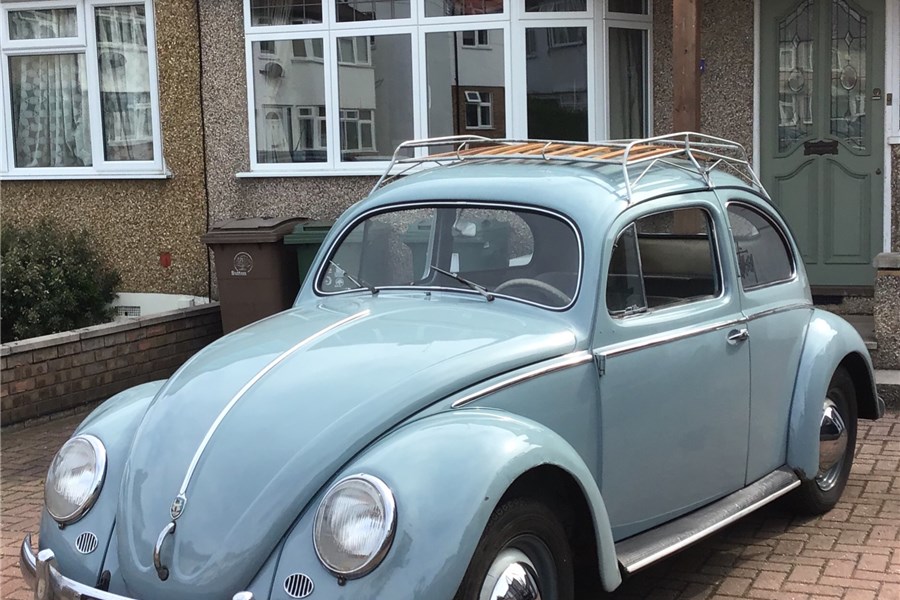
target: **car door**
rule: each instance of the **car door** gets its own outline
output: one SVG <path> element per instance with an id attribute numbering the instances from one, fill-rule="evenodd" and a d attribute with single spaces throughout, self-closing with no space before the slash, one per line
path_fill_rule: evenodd
<path id="1" fill-rule="evenodd" d="M 723 255 L 720 239 L 728 232 L 717 201 L 711 192 L 691 195 L 692 207 L 676 210 L 667 209 L 668 201 L 650 201 L 625 213 L 607 241 L 604 278 L 593 347 L 598 363 L 600 394 L 601 487 L 616 540 L 623 539 L 685 513 L 744 486 L 749 418 L 749 354 L 746 325 L 735 288 L 735 267 L 729 255 Z"/>
<path id="2" fill-rule="evenodd" d="M 746 483 L 751 483 L 785 463 L 790 405 L 806 327 L 812 307 L 804 275 L 783 227 L 772 210 L 766 210 L 758 198 L 747 193 L 728 191 L 723 199 L 727 199 L 727 214 L 738 267 L 741 301 L 744 315 L 748 322 L 751 371 L 751 412 Z"/>

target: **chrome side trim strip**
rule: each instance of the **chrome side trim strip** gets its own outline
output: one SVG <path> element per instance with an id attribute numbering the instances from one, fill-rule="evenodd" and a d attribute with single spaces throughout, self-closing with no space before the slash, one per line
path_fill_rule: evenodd
<path id="1" fill-rule="evenodd" d="M 749 314 L 746 317 L 748 321 L 766 317 L 772 315 L 799 309 L 804 308 L 812 309 L 814 304 L 807 302 L 801 302 L 777 307 L 760 311 L 755 313 Z"/>
<path id="2" fill-rule="evenodd" d="M 742 317 L 737 319 L 724 320 L 707 325 L 703 325 L 684 328 L 665 333 L 648 336 L 596 349 L 595 354 L 609 358 L 610 357 L 628 353 L 644 348 L 656 346 L 718 330 L 744 323 L 748 320 Z"/>
<path id="3" fill-rule="evenodd" d="M 201 457 L 215 432 L 227 415 L 242 397 L 258 382 L 273 369 L 297 351 L 335 330 L 351 322 L 362 318 L 370 314 L 371 310 L 367 309 L 335 322 L 299 342 L 278 356 L 268 364 L 243 386 L 221 411 L 205 435 L 193 457 L 179 491 L 179 495 L 185 496 L 191 479 Z"/>
<path id="4" fill-rule="evenodd" d="M 593 355 L 586 351 L 576 351 L 545 362 L 539 366 L 522 373 L 504 379 L 460 398 L 452 403 L 451 408 L 459 408 L 487 395 L 529 379 L 560 370 L 587 363 L 593 361 Z"/>

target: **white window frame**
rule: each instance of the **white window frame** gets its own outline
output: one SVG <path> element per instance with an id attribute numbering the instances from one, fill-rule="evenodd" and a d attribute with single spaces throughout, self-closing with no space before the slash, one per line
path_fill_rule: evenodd
<path id="1" fill-rule="evenodd" d="M 608 26 L 646 30 L 648 59 L 652 58 L 653 2 L 649 0 L 647 14 L 609 13 L 606 0 L 588 0 L 585 12 L 525 12 L 523 0 L 505 0 L 503 12 L 497 14 L 425 17 L 425 0 L 410 0 L 410 18 L 344 23 L 336 22 L 335 0 L 322 0 L 322 23 L 305 23 L 285 25 L 251 25 L 250 0 L 243 0 L 244 12 L 247 89 L 249 173 L 237 173 L 238 177 L 326 176 L 345 175 L 376 175 L 381 173 L 387 164 L 384 160 L 362 161 L 341 161 L 341 114 L 337 104 L 339 71 L 337 57 L 337 38 L 356 36 L 376 36 L 385 35 L 408 34 L 410 41 L 412 95 L 413 135 L 418 138 L 428 136 L 428 98 L 425 47 L 425 36 L 430 33 L 459 31 L 502 30 L 504 38 L 504 112 L 507 137 L 527 137 L 526 29 L 534 28 L 582 27 L 586 28 L 588 117 L 588 137 L 593 140 L 605 138 L 609 129 L 607 94 L 609 69 L 607 48 Z M 326 162 L 292 163 L 260 163 L 257 159 L 256 115 L 252 48 L 255 42 L 304 39 L 321 38 L 325 47 L 323 62 L 328 143 Z M 652 70 L 648 69 L 646 102 L 648 134 L 653 132 Z M 389 155 L 390 149 L 377 148 L 381 155 Z M 465 46 L 492 49 L 488 46 Z M 492 125 L 494 120 L 492 98 Z"/>
<path id="2" fill-rule="evenodd" d="M 0 7 L 0 39 L 2 43 L 0 54 L 0 71 L 3 88 L 0 92 L 0 131 L 6 132 L 0 141 L 0 180 L 124 179 L 148 179 L 169 177 L 163 158 L 159 95 L 157 49 L 155 25 L 155 8 L 153 0 L 4 0 Z M 43 54 L 74 54 L 82 54 L 85 65 L 88 109 L 90 124 L 92 167 L 16 167 L 12 118 L 12 102 L 10 80 L 9 58 L 15 56 L 33 56 Z M 94 9 L 102 7 L 144 5 L 147 37 L 153 159 L 141 161 L 123 161 L 107 160 L 104 155 L 103 132 L 103 118 L 100 99 L 100 81 Z M 21 10 L 44 10 L 54 8 L 76 8 L 78 37 L 31 40 L 9 40 L 9 12 Z"/>
<path id="3" fill-rule="evenodd" d="M 473 130 L 493 129 L 493 99 L 491 93 L 472 90 L 464 90 L 466 115 L 466 129 Z M 470 125 L 468 121 L 468 105 L 476 105 L 476 124 Z M 482 108 L 488 108 L 488 119 L 485 123 L 482 118 Z"/>
<path id="4" fill-rule="evenodd" d="M 471 30 L 467 29 L 462 31 L 463 34 L 470 32 L 474 33 L 473 43 L 467 44 L 464 36 L 461 37 L 461 46 L 468 48 L 479 48 L 490 47 L 490 40 L 488 30 L 484 29 L 476 30 Z M 484 41 L 481 40 L 482 34 L 484 34 Z"/>

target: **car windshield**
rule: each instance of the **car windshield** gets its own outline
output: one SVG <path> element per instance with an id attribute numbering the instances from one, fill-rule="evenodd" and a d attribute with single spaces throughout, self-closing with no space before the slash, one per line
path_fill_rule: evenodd
<path id="1" fill-rule="evenodd" d="M 376 293 L 382 289 L 403 287 L 450 288 L 483 295 L 488 301 L 498 297 L 508 297 L 551 308 L 569 307 L 575 297 L 580 277 L 580 243 L 573 226 L 559 216 L 522 208 L 473 206 L 462 208 L 456 203 L 452 206 L 408 207 L 380 212 L 362 220 L 344 235 L 333 248 L 319 273 L 317 291 L 327 294 L 363 289 Z"/>

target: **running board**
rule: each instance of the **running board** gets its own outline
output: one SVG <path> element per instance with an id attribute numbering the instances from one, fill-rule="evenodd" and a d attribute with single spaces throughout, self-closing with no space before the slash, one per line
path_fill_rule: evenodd
<path id="1" fill-rule="evenodd" d="M 677 552 L 691 544 L 723 528 L 749 513 L 778 498 L 801 484 L 795 472 L 786 467 L 781 467 L 748 486 L 707 506 L 645 532 L 615 543 L 618 562 L 624 574 L 629 575 L 659 560 Z"/>

